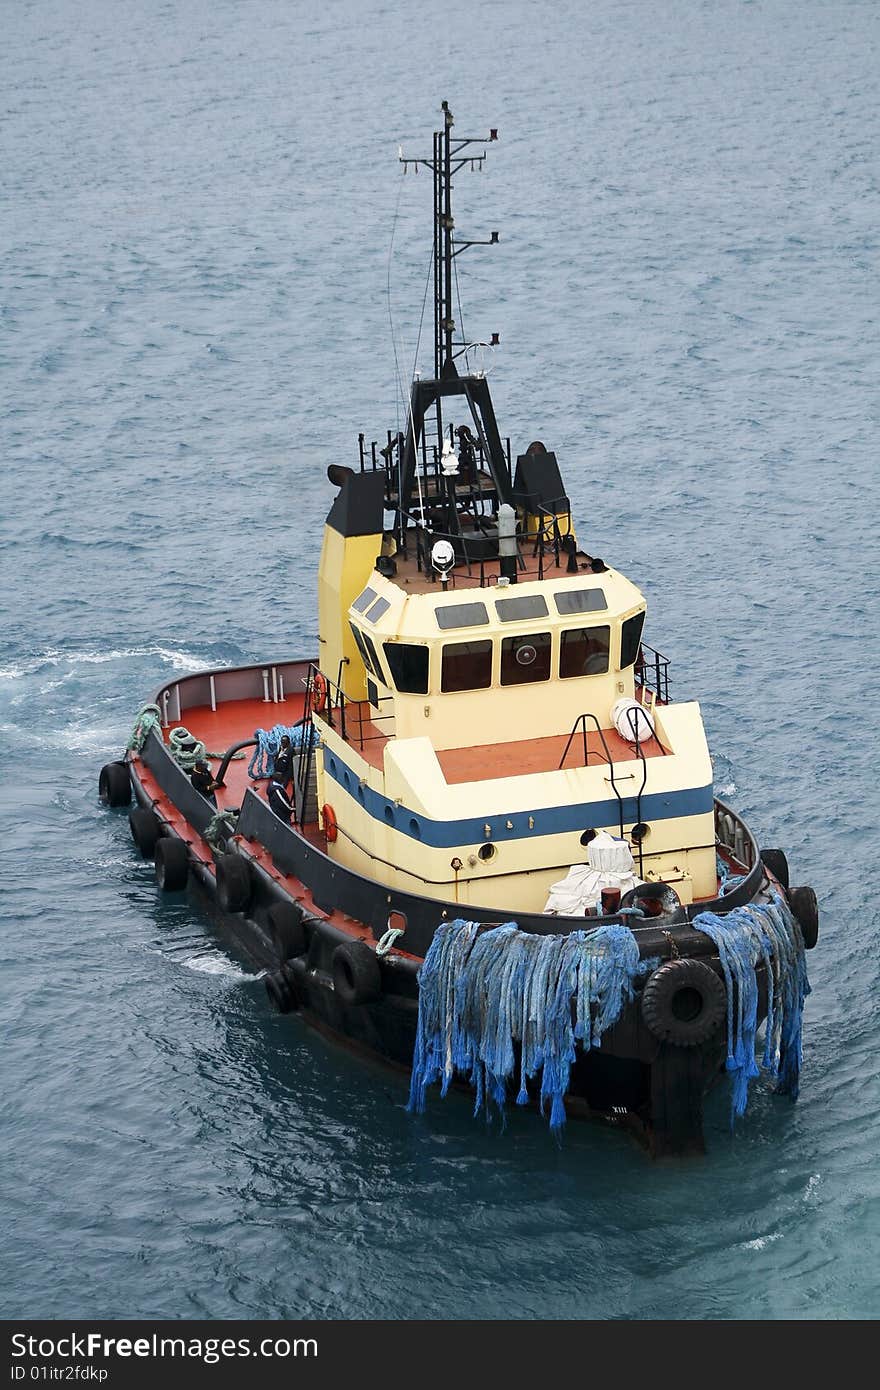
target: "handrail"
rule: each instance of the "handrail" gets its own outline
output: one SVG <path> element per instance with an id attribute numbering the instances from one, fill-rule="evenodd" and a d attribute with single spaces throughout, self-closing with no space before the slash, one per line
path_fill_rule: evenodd
<path id="1" fill-rule="evenodd" d="M 643 773 L 641 785 L 636 795 L 636 825 L 642 826 L 641 800 L 647 781 L 647 760 L 641 744 L 639 732 L 639 718 L 642 711 L 630 705 L 625 710 L 626 718 L 633 736 L 636 754 L 641 760 Z M 638 837 L 639 867 L 639 876 L 644 878 L 643 834 Z M 656 736 L 652 730 L 648 741 Z"/>
<path id="2" fill-rule="evenodd" d="M 584 758 L 584 767 L 588 766 L 588 758 L 589 754 L 586 723 L 588 719 L 594 723 L 605 753 L 609 768 L 612 790 L 618 802 L 619 816 L 620 838 L 624 837 L 623 799 L 615 781 L 614 766 L 602 729 L 596 716 L 591 713 L 581 713 L 574 722 L 560 762 L 558 770 L 562 770 L 568 751 L 580 724 L 583 736 Z"/>
<path id="3" fill-rule="evenodd" d="M 636 681 L 643 688 L 653 690 L 657 699 L 664 703 L 669 704 L 669 659 L 645 643 L 640 643 L 639 653 L 636 659 L 634 672 Z M 654 660 L 645 660 L 646 653 Z"/>

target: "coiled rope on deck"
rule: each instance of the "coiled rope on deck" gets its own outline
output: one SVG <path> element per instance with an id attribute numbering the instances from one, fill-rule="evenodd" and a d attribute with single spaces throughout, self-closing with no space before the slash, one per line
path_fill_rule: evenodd
<path id="1" fill-rule="evenodd" d="M 219 811 L 211 818 L 202 834 L 202 838 L 213 850 L 218 851 L 223 847 L 226 839 L 235 834 L 240 811 L 229 809 Z"/>
<path id="2" fill-rule="evenodd" d="M 301 722 L 290 726 L 277 724 L 270 730 L 256 729 L 253 736 L 257 741 L 257 746 L 251 758 L 247 771 L 250 778 L 254 780 L 269 778 L 272 774 L 275 758 L 279 750 L 282 736 L 287 735 L 294 750 L 299 750 L 307 738 L 313 748 L 319 745 L 320 739 L 314 725 Z"/>
<path id="3" fill-rule="evenodd" d="M 147 703 L 141 707 L 137 715 L 127 746 L 127 750 L 139 754 L 142 750 L 150 731 L 154 728 L 158 730 L 161 728 L 160 718 L 161 714 L 159 707 L 153 703 Z"/>
<path id="4" fill-rule="evenodd" d="M 168 737 L 168 742 L 172 756 L 181 768 L 185 771 L 192 771 L 196 762 L 206 758 L 206 745 L 202 741 L 195 738 L 183 725 L 170 729 Z"/>

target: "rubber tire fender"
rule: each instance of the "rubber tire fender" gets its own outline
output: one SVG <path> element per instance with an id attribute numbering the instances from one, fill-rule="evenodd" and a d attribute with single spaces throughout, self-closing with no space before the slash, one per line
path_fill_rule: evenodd
<path id="1" fill-rule="evenodd" d="M 132 792 L 130 775 L 127 764 L 123 761 L 116 761 L 105 765 L 101 770 L 98 783 L 99 797 L 104 804 L 113 807 L 122 807 L 130 804 Z"/>
<path id="2" fill-rule="evenodd" d="M 792 887 L 788 893 L 790 908 L 800 927 L 806 949 L 813 949 L 817 944 L 819 932 L 819 911 L 816 895 L 811 886 Z"/>
<path id="3" fill-rule="evenodd" d="M 288 1014 L 296 1008 L 296 998 L 287 979 L 280 970 L 266 974 L 264 983 L 268 997 L 278 1012 L 282 1014 Z"/>
<path id="4" fill-rule="evenodd" d="M 294 902 L 277 902 L 268 911 L 268 922 L 277 960 L 282 964 L 295 957 L 304 954 L 308 947 L 308 940 L 303 919 L 304 914 L 301 906 Z"/>
<path id="5" fill-rule="evenodd" d="M 643 1020 L 650 1031 L 658 1040 L 684 1047 L 694 1047 L 708 1040 L 719 1028 L 726 1018 L 727 1006 L 725 985 L 709 964 L 694 959 L 676 959 L 665 962 L 649 977 L 642 995 L 641 1007 Z"/>
<path id="6" fill-rule="evenodd" d="M 785 853 L 779 849 L 760 849 L 760 857 L 763 863 L 775 877 L 784 890 L 788 891 L 790 879 L 788 862 Z"/>
<path id="7" fill-rule="evenodd" d="M 381 969 L 374 950 L 361 940 L 339 944 L 332 957 L 332 971 L 334 991 L 344 1005 L 349 1006 L 361 1005 L 375 1001 L 381 995 Z"/>
<path id="8" fill-rule="evenodd" d="M 148 807 L 137 806 L 129 811 L 129 824 L 132 838 L 143 859 L 153 859 L 157 843 L 162 835 L 162 825 L 154 811 Z"/>
<path id="9" fill-rule="evenodd" d="M 164 892 L 175 892 L 186 888 L 189 870 L 189 857 L 186 843 L 175 836 L 167 836 L 159 839 L 155 847 L 155 873 L 158 886 Z"/>
<path id="10" fill-rule="evenodd" d="M 227 853 L 219 856 L 216 863 L 217 901 L 221 910 L 230 913 L 244 912 L 250 904 L 252 893 L 252 886 L 249 865 L 239 854 Z"/>

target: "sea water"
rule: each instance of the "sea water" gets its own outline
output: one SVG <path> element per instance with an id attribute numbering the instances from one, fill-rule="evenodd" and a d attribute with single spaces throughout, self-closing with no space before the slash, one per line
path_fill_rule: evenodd
<path id="1" fill-rule="evenodd" d="M 3 4 L 0 307 L 4 619 L 0 649 L 3 1102 L 0 1309 L 5 1317 L 855 1318 L 876 1314 L 880 1247 L 877 874 L 878 45 L 880 16 L 872 0 L 675 0 L 667 4 L 451 0 L 440 9 L 367 0 L 170 3 Z M 500 129 L 485 168 L 456 178 L 458 234 L 501 243 L 457 258 L 464 333 L 502 345 L 482 354 L 502 428 L 519 452 L 536 437 L 558 453 L 584 546 L 639 582 L 650 601 L 647 640 L 670 658 L 674 696 L 700 700 L 720 791 L 816 890 L 823 917 L 805 1016 L 802 1091 L 796 1105 L 755 1083 L 746 1117 L 731 1132 L 726 1085 L 708 1100 L 706 1158 L 653 1164 L 623 1133 L 571 1123 L 559 1146 L 534 1112 L 486 1125 L 463 1095 L 407 1115 L 407 1076 L 363 1063 L 271 1010 L 262 983 L 195 900 L 162 897 L 131 842 L 125 816 L 98 804 L 97 771 L 123 749 L 138 707 L 161 681 L 203 667 L 316 652 L 316 567 L 331 462 L 357 465 L 357 431 L 379 440 L 402 422 L 401 391 L 417 362 L 430 371 L 430 303 L 420 326 L 430 247 L 430 175 L 403 175 L 397 153 L 428 154 L 445 98 L 463 136 Z"/>

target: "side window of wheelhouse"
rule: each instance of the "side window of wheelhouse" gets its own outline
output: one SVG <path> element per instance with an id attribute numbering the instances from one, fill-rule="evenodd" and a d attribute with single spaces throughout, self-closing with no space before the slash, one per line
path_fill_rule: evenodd
<path id="1" fill-rule="evenodd" d="M 566 630 L 561 633 L 560 664 L 560 677 L 566 678 L 605 673 L 609 666 L 610 626 L 601 626 Z"/>
<path id="2" fill-rule="evenodd" d="M 382 668 L 381 663 L 371 638 L 366 632 L 362 632 L 361 636 L 369 658 L 369 663 L 376 677 L 384 684 L 386 684 L 386 679 Z"/>
<path id="3" fill-rule="evenodd" d="M 365 644 L 364 637 L 356 626 L 350 622 L 350 627 L 362 659 L 369 674 L 379 677 L 379 672 L 375 669 L 369 653 Z"/>
<path id="4" fill-rule="evenodd" d="M 492 666 L 492 641 L 485 640 L 445 644 L 442 650 L 441 691 L 446 692 L 471 690 L 488 688 L 491 684 Z"/>
<path id="5" fill-rule="evenodd" d="M 401 693 L 428 694 L 429 647 L 411 644 L 386 642 L 383 646 L 385 656 L 396 690 Z"/>
<path id="6" fill-rule="evenodd" d="M 620 667 L 624 669 L 630 666 L 636 661 L 641 640 L 645 617 L 645 612 L 643 611 L 627 619 L 622 626 Z"/>
<path id="7" fill-rule="evenodd" d="M 502 686 L 547 680 L 550 676 L 551 652 L 551 636 L 549 632 L 502 638 L 500 676 Z"/>

